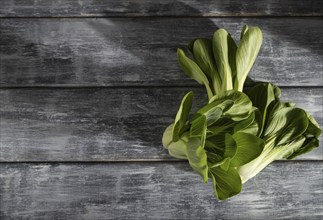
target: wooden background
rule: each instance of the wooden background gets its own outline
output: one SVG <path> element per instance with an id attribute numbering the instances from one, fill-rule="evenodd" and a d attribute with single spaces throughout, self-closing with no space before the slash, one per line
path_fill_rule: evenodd
<path id="1" fill-rule="evenodd" d="M 219 202 L 214 198 L 211 184 L 204 185 L 200 177 L 194 173 L 186 162 L 171 158 L 161 145 L 161 137 L 164 129 L 173 120 L 182 97 L 189 90 L 195 91 L 195 104 L 200 107 L 206 100 L 204 89 L 186 77 L 177 64 L 176 51 L 178 47 L 184 48 L 192 38 L 210 36 L 216 28 L 225 27 L 237 40 L 243 24 L 260 26 L 264 34 L 264 41 L 260 54 L 250 75 L 254 80 L 269 81 L 281 86 L 283 99 L 293 101 L 316 117 L 319 124 L 323 126 L 323 80 L 322 76 L 323 40 L 323 2 L 312 0 L 263 0 L 253 1 L 191 0 L 187 1 L 165 0 L 68 0 L 62 1 L 40 0 L 1 0 L 0 5 L 0 183 L 0 219 L 210 219 L 323 219 L 323 154 L 322 147 L 293 161 L 276 161 L 256 177 L 246 183 L 241 194 L 227 201 Z"/>

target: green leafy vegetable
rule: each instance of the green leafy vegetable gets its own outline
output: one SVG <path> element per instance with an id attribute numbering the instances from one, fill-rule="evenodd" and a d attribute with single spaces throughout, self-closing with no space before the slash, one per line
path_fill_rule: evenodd
<path id="1" fill-rule="evenodd" d="M 307 114 L 304 110 L 294 107 L 293 104 L 280 102 L 279 98 L 280 94 L 280 90 L 275 86 L 267 83 L 263 83 L 256 86 L 249 91 L 248 94 L 254 105 L 259 108 L 263 116 L 262 123 L 262 131 L 259 136 L 265 141 L 265 145 L 264 150 L 259 157 L 247 164 L 238 168 L 242 181 L 244 182 L 253 177 L 274 160 L 285 159 L 292 159 L 317 147 L 319 144 L 318 138 L 321 132 L 319 126 L 313 117 Z"/>
<path id="2" fill-rule="evenodd" d="M 226 91 L 220 96 L 214 96 L 210 102 L 199 110 L 191 119 L 187 118 L 190 107 L 191 93 L 186 94 L 183 98 L 181 105 L 176 116 L 175 123 L 168 127 L 164 133 L 163 140 L 164 146 L 168 149 L 170 154 L 176 158 L 187 159 L 193 170 L 202 176 L 205 183 L 211 178 L 214 184 L 215 195 L 220 199 L 226 199 L 230 196 L 235 195 L 241 191 L 241 179 L 237 171 L 237 167 L 245 164 L 251 161 L 261 154 L 264 145 L 264 141 L 255 135 L 258 130 L 258 123 L 255 127 L 254 107 L 246 94 L 232 90 Z M 247 128 L 252 126 L 257 131 L 250 133 L 246 133 Z M 222 130 L 217 130 L 218 127 L 225 127 L 225 134 Z M 226 125 L 223 126 L 223 121 L 227 121 Z M 178 133 L 180 129 L 182 133 Z M 181 120 L 187 120 L 186 122 Z"/>
<path id="3" fill-rule="evenodd" d="M 183 50 L 179 49 L 177 53 L 179 64 L 187 75 L 206 87 L 208 101 L 204 106 L 194 113 L 190 114 L 193 97 L 193 92 L 187 93 L 182 100 L 174 122 L 166 128 L 162 140 L 164 147 L 168 149 L 170 155 L 174 157 L 187 160 L 194 171 L 200 175 L 205 183 L 210 179 L 213 181 L 214 193 L 218 199 L 224 200 L 237 194 L 242 190 L 242 184 L 259 173 L 263 169 L 274 160 L 287 159 L 292 159 L 302 154 L 306 153 L 319 146 L 318 138 L 321 134 L 321 130 L 315 119 L 303 110 L 297 107 L 292 103 L 280 101 L 281 90 L 275 85 L 268 83 L 258 83 L 245 93 L 242 92 L 245 81 L 250 80 L 247 76 L 253 65 L 262 43 L 262 31 L 257 27 L 244 26 L 241 34 L 240 43 L 237 45 L 231 36 L 226 30 L 220 29 L 215 32 L 212 39 L 195 39 L 187 46 L 192 58 L 187 57 Z"/>

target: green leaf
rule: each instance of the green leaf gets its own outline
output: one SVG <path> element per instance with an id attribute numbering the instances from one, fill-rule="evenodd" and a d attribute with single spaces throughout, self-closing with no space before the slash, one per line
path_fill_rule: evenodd
<path id="1" fill-rule="evenodd" d="M 239 132 L 237 131 L 255 135 L 259 135 L 259 128 L 261 125 L 261 114 L 258 108 L 253 108 L 253 110 L 249 116 L 249 117 L 244 120 L 240 121 L 237 122 L 234 126 L 234 133 Z"/>
<path id="2" fill-rule="evenodd" d="M 228 157 L 224 158 L 216 154 L 211 152 L 207 152 L 208 163 L 208 167 L 210 168 L 217 167 L 221 166 L 222 169 L 227 170 L 228 170 L 230 164 L 231 158 Z"/>
<path id="3" fill-rule="evenodd" d="M 231 159 L 236 153 L 237 149 L 237 145 L 235 141 L 230 134 L 227 133 L 227 134 L 219 136 L 212 137 L 207 139 L 205 143 L 205 148 L 207 152 L 209 167 L 215 167 L 219 166 L 224 170 L 228 170 L 230 166 L 231 160 Z"/>
<path id="4" fill-rule="evenodd" d="M 198 173 L 203 177 L 205 183 L 206 182 L 208 181 L 208 174 L 207 157 L 205 149 L 204 151 L 204 147 L 206 136 L 206 120 L 204 116 L 204 124 L 202 127 L 204 128 L 200 138 L 192 137 L 189 138 L 187 142 L 187 157 L 189 161 L 190 166 L 194 169 L 194 171 Z"/>
<path id="5" fill-rule="evenodd" d="M 208 39 L 196 39 L 193 44 L 193 55 L 194 59 L 199 66 L 207 76 L 211 86 L 212 84 L 214 94 L 217 94 L 221 92 L 221 79 L 216 66 L 214 59 L 212 48 L 212 44 L 210 40 Z"/>
<path id="6" fill-rule="evenodd" d="M 232 107 L 225 112 L 224 111 L 223 115 L 229 117 L 233 120 L 240 120 L 244 119 L 249 116 L 252 110 L 252 103 L 246 94 L 243 93 L 238 91 L 232 90 L 230 90 L 220 95 L 216 95 L 209 100 L 210 106 L 214 105 L 214 106 L 218 105 L 226 100 L 230 100 L 234 102 L 233 103 Z"/>
<path id="7" fill-rule="evenodd" d="M 306 112 L 308 119 L 308 123 L 309 121 L 308 125 L 307 130 L 306 130 L 304 135 L 307 137 L 312 137 L 319 138 L 319 137 L 321 134 L 321 130 L 319 125 L 314 118 L 315 117 L 313 117 L 307 113 Z"/>
<path id="8" fill-rule="evenodd" d="M 207 121 L 207 125 L 209 126 L 216 122 L 222 115 L 224 111 L 225 112 L 227 111 L 233 106 L 234 102 L 232 100 L 224 98 L 217 102 L 211 103 L 210 103 L 206 105 L 199 110 L 193 115 L 192 120 L 193 121 L 200 117 L 202 115 L 206 116 Z"/>
<path id="9" fill-rule="evenodd" d="M 190 137 L 201 137 L 203 136 L 206 129 L 207 123 L 206 124 L 206 119 L 205 115 L 203 115 L 193 121 L 190 128 Z"/>
<path id="10" fill-rule="evenodd" d="M 209 126 L 216 122 L 221 116 L 223 112 L 222 108 L 218 106 L 209 106 L 212 108 L 205 107 L 207 108 L 200 109 L 203 111 L 198 111 L 197 113 L 193 115 L 192 119 L 193 123 L 192 121 L 193 124 L 195 120 L 199 119 L 201 116 L 205 116 L 207 121 L 207 126 Z"/>
<path id="11" fill-rule="evenodd" d="M 207 76 L 211 79 L 213 78 L 212 74 L 214 74 L 214 70 L 216 67 L 216 65 L 214 59 L 212 49 L 212 45 L 209 39 L 196 39 L 193 44 L 193 53 L 194 59 L 195 61 Z"/>
<path id="12" fill-rule="evenodd" d="M 237 123 L 237 122 L 232 120 L 229 118 L 221 118 L 215 122 L 212 126 L 208 127 L 208 131 L 209 133 L 207 134 L 209 138 L 210 137 L 216 135 L 223 135 L 226 133 L 233 133 L 234 129 L 234 127 Z"/>
<path id="13" fill-rule="evenodd" d="M 231 167 L 226 171 L 219 167 L 209 168 L 209 174 L 212 179 L 214 188 L 214 190 L 216 197 L 220 200 L 224 200 L 229 198 L 240 193 L 242 188 L 242 184 L 241 179 L 239 174 L 235 168 Z"/>
<path id="14" fill-rule="evenodd" d="M 268 165 L 272 162 L 276 160 L 287 158 L 290 156 L 298 149 L 302 146 L 305 140 L 305 138 L 301 136 L 286 144 L 280 145 L 279 146 L 275 145 L 274 140 L 267 142 L 265 142 L 265 146 L 263 151 L 257 158 L 246 164 L 242 166 L 237 167 L 237 169 L 241 177 L 243 183 L 245 182 L 256 175 Z"/>
<path id="15" fill-rule="evenodd" d="M 187 158 L 190 164 L 194 171 L 200 174 L 203 178 L 204 182 L 207 182 L 208 178 L 208 174 L 207 157 L 206 153 L 204 149 L 205 142 L 206 136 L 206 117 L 202 115 L 192 126 L 190 132 L 193 136 L 190 135 L 187 141 Z"/>
<path id="16" fill-rule="evenodd" d="M 248 30 L 248 25 L 244 25 L 244 26 L 241 32 L 240 39 L 241 40 L 247 32 Z"/>
<path id="17" fill-rule="evenodd" d="M 216 154 L 223 158 L 227 158 L 228 157 L 232 158 L 236 153 L 237 148 L 237 144 L 233 138 L 231 134 L 225 133 L 227 134 L 221 135 L 213 136 L 207 139 L 205 143 L 205 149 L 209 152 L 215 153 Z"/>
<path id="18" fill-rule="evenodd" d="M 176 116 L 173 128 L 172 135 L 172 141 L 175 142 L 179 140 L 181 134 L 181 130 L 186 123 L 192 105 L 193 93 L 194 92 L 188 92 L 183 98 L 179 109 Z"/>
<path id="19" fill-rule="evenodd" d="M 188 76 L 196 80 L 198 83 L 203 84 L 205 85 L 208 95 L 209 99 L 210 98 L 214 95 L 210 87 L 209 82 L 206 76 L 197 64 L 192 60 L 186 56 L 183 50 L 179 49 L 178 48 L 177 53 L 179 63 L 181 67 L 185 72 Z"/>
<path id="20" fill-rule="evenodd" d="M 280 102 L 280 101 L 276 103 L 271 110 L 273 112 L 279 111 L 281 109 L 289 107 L 295 107 L 295 103 L 287 102 Z"/>
<path id="21" fill-rule="evenodd" d="M 223 109 L 220 107 L 215 107 L 211 109 L 204 115 L 207 117 L 207 126 L 209 126 L 216 122 L 221 116 L 223 112 Z"/>
<path id="22" fill-rule="evenodd" d="M 225 112 L 229 110 L 234 104 L 234 103 L 235 102 L 228 98 L 227 99 L 222 97 L 220 98 L 222 99 L 216 102 L 214 101 L 211 103 L 209 103 L 200 109 L 197 113 L 200 114 L 207 114 L 215 108 L 221 108 L 223 112 Z M 216 100 L 213 98 L 218 97 L 220 97 L 217 95 L 210 100 Z"/>
<path id="23" fill-rule="evenodd" d="M 311 151 L 319 146 L 319 142 L 318 137 L 320 136 L 321 132 L 321 130 L 318 124 L 315 120 L 311 115 L 307 114 L 309 122 L 306 130 L 303 135 L 306 138 L 302 146 L 296 150 L 295 151 L 292 155 L 291 155 L 286 159 L 292 159 L 298 156 L 306 153 Z"/>
<path id="24" fill-rule="evenodd" d="M 287 143 L 297 138 L 303 134 L 306 130 L 308 126 L 308 122 L 307 115 L 305 111 L 301 109 L 292 107 L 288 107 L 277 110 L 279 111 L 273 112 L 268 120 L 268 124 L 264 131 L 264 139 L 266 140 L 274 138 L 275 142 L 275 145 L 279 145 Z"/>
<path id="25" fill-rule="evenodd" d="M 248 163 L 259 156 L 262 152 L 264 147 L 264 141 L 260 138 L 254 135 L 246 133 L 241 132 L 237 132 L 239 133 L 236 133 L 232 136 L 235 141 L 237 146 L 237 149 L 236 153 L 232 159 L 231 162 L 230 166 L 238 167 Z"/>
<path id="26" fill-rule="evenodd" d="M 225 30 L 223 29 L 219 29 L 214 33 L 212 42 L 214 57 L 216 62 L 217 68 L 221 78 L 222 82 L 222 91 L 230 90 L 233 89 L 232 78 L 232 74 L 230 65 L 229 60 L 229 55 L 230 51 L 229 50 L 228 41 L 231 37 L 229 33 Z M 231 46 L 232 42 L 230 42 Z"/>
<path id="27" fill-rule="evenodd" d="M 246 119 L 238 121 L 234 121 L 229 118 L 221 118 L 209 127 L 208 128 L 208 132 L 206 136 L 211 137 L 215 135 L 225 135 L 223 134 L 228 133 L 232 134 L 238 132 L 242 132 L 257 135 L 260 133 L 258 132 L 259 126 L 259 120 L 260 120 L 258 115 L 259 113 L 258 109 L 255 109 Z"/>
<path id="28" fill-rule="evenodd" d="M 254 63 L 260 49 L 262 42 L 262 34 L 261 30 L 257 27 L 246 27 L 243 31 L 242 38 L 236 52 L 236 71 L 237 69 L 236 79 L 234 85 L 234 89 L 239 91 L 243 91 L 243 86 L 247 76 Z"/>
<path id="29" fill-rule="evenodd" d="M 237 72 L 236 67 L 236 56 L 237 46 L 234 40 L 229 33 L 228 38 L 228 47 L 229 53 L 228 57 L 229 63 L 231 69 L 232 79 L 232 86 L 234 86 L 234 84 L 236 77 Z"/>
<path id="30" fill-rule="evenodd" d="M 267 83 L 263 83 L 255 86 L 247 92 L 248 97 L 249 97 L 252 102 L 253 106 L 257 107 L 261 113 L 262 117 L 260 130 L 262 131 L 268 118 L 268 113 L 269 115 L 270 110 L 275 103 L 276 99 L 274 88 L 271 84 Z M 271 108 L 268 107 L 271 106 Z"/>
<path id="31" fill-rule="evenodd" d="M 288 159 L 293 159 L 303 154 L 307 153 L 311 151 L 319 146 L 319 140 L 316 138 L 307 138 L 298 149 L 295 150 L 292 154 L 285 158 Z"/>

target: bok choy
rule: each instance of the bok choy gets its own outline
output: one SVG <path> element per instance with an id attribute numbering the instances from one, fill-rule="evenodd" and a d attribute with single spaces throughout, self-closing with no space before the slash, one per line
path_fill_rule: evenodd
<path id="1" fill-rule="evenodd" d="M 162 139 L 163 145 L 173 157 L 187 160 L 194 171 L 203 177 L 205 184 L 210 178 L 213 182 L 215 196 L 222 201 L 237 194 L 242 190 L 242 184 L 254 176 L 274 160 L 283 159 L 291 159 L 318 147 L 321 130 L 315 119 L 303 110 L 294 106 L 294 104 L 280 101 L 280 89 L 275 85 L 268 83 L 259 83 L 244 94 L 243 89 L 248 73 L 251 69 L 262 44 L 262 31 L 257 27 L 251 27 L 245 26 L 242 31 L 239 45 L 237 45 L 229 33 L 223 29 L 216 30 L 212 39 L 195 39 L 187 47 L 193 58 L 188 57 L 183 50 L 178 49 L 177 54 L 180 66 L 188 76 L 205 86 L 209 101 L 195 113 L 190 114 L 193 98 L 193 92 L 187 93 L 182 100 L 174 122 L 166 128 Z"/>

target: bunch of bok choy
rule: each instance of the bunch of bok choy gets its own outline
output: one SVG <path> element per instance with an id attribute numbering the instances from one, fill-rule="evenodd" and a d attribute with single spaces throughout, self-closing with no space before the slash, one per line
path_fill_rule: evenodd
<path id="1" fill-rule="evenodd" d="M 192 59 L 187 56 L 183 50 L 179 49 L 177 53 L 179 64 L 187 75 L 205 86 L 209 102 L 195 113 L 190 114 L 193 96 L 192 92 L 187 93 L 182 100 L 174 122 L 166 128 L 163 137 L 163 146 L 168 149 L 170 155 L 176 158 L 186 159 L 195 172 L 201 175 L 205 183 L 210 179 L 213 181 L 215 196 L 222 201 L 237 194 L 242 190 L 242 183 L 253 177 L 274 160 L 283 159 L 291 159 L 308 152 L 319 146 L 318 136 L 320 136 L 321 130 L 315 119 L 302 109 L 298 108 L 292 103 L 279 101 L 281 90 L 275 85 L 268 83 L 259 83 L 244 93 L 244 84 L 261 47 L 262 41 L 262 31 L 257 27 L 251 27 L 245 26 L 242 31 L 239 45 L 237 45 L 229 33 L 223 29 L 216 30 L 212 39 L 195 39 L 188 46 L 188 51 L 192 54 Z"/>

